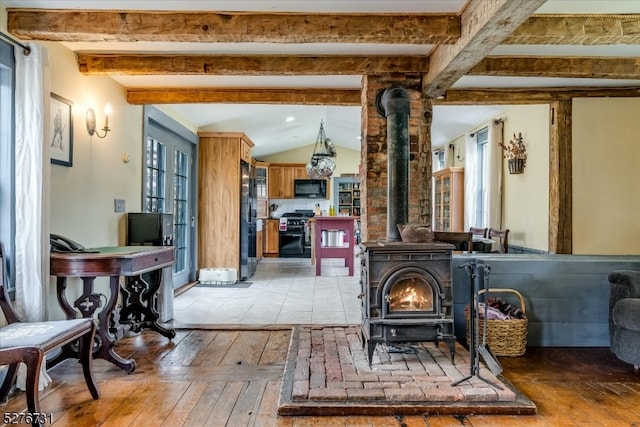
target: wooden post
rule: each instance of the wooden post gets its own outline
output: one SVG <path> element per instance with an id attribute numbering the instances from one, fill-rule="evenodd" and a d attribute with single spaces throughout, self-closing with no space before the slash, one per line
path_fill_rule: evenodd
<path id="1" fill-rule="evenodd" d="M 572 248 L 572 115 L 572 99 L 557 101 L 550 104 L 549 187 L 549 252 L 560 254 L 572 254 Z"/>

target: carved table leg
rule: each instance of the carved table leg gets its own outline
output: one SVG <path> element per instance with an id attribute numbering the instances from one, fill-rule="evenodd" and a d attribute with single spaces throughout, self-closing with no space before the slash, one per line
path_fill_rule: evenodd
<path id="1" fill-rule="evenodd" d="M 110 295 L 104 307 L 96 314 L 98 319 L 95 337 L 96 345 L 93 352 L 93 357 L 108 360 L 129 373 L 133 372 L 136 366 L 135 360 L 122 358 L 112 349 L 117 339 L 109 330 L 109 320 L 117 301 L 119 285 L 119 276 L 110 276 Z M 83 277 L 83 294 L 74 302 L 77 312 L 69 303 L 66 296 L 66 277 L 57 277 L 57 298 L 68 319 L 74 319 L 78 317 L 78 312 L 85 318 L 94 318 L 97 309 L 101 307 L 100 294 L 94 293 L 94 283 L 95 277 Z M 70 343 L 62 348 L 62 352 L 47 363 L 52 366 L 67 358 L 78 358 L 78 352 L 77 343 Z"/>
<path id="2" fill-rule="evenodd" d="M 99 336 L 102 345 L 97 349 L 97 354 L 94 351 L 94 357 L 101 357 L 113 363 L 129 373 L 134 372 L 136 365 L 135 360 L 131 359 L 124 359 L 114 351 L 113 347 L 116 341 L 116 336 L 109 331 L 109 323 L 112 312 L 117 302 L 119 287 L 119 276 L 110 276 L 110 296 L 103 310 L 98 315 L 99 324 L 95 336 Z"/>
<path id="3" fill-rule="evenodd" d="M 158 323 L 159 314 L 155 307 L 155 303 L 157 299 L 157 293 L 162 283 L 162 270 L 157 270 L 147 274 L 127 279 L 125 286 L 122 290 L 123 302 L 123 307 L 121 311 L 121 322 L 130 322 L 132 326 L 132 330 L 137 332 L 143 329 L 151 329 L 170 339 L 174 338 L 176 334 L 175 330 L 166 328 Z"/>

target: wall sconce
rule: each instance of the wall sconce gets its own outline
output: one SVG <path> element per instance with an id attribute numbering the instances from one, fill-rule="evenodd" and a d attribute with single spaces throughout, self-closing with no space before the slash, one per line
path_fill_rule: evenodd
<path id="1" fill-rule="evenodd" d="M 91 136 L 95 135 L 100 138 L 105 138 L 110 130 L 109 125 L 109 116 L 111 112 L 111 106 L 107 103 L 104 108 L 105 118 L 105 124 L 102 130 L 104 131 L 104 135 L 100 135 L 96 129 L 96 118 L 94 110 L 91 108 L 88 109 L 86 115 L 86 125 L 88 134 Z"/>

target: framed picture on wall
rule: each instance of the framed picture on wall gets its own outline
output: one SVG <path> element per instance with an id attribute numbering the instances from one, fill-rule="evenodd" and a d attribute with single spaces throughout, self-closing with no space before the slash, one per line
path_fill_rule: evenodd
<path id="1" fill-rule="evenodd" d="M 72 102 L 56 94 L 50 93 L 50 133 L 49 138 L 51 163 L 69 167 L 72 167 L 73 153 L 73 127 Z"/>

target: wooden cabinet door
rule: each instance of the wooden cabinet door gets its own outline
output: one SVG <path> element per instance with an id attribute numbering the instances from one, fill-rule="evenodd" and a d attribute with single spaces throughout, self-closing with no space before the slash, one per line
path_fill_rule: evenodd
<path id="1" fill-rule="evenodd" d="M 290 167 L 283 167 L 281 170 L 281 178 L 282 194 L 282 198 L 294 198 L 294 168 Z"/>
<path id="2" fill-rule="evenodd" d="M 452 167 L 438 171 L 433 174 L 434 180 L 433 222 L 433 226 L 434 230 L 443 231 L 464 231 L 464 168 L 460 167 Z"/>
<path id="3" fill-rule="evenodd" d="M 251 144 L 244 139 L 241 139 L 241 145 L 240 149 L 241 159 L 242 160 L 248 163 L 251 163 Z"/>
<path id="4" fill-rule="evenodd" d="M 264 246 L 264 241 L 263 237 L 264 235 L 264 231 L 260 230 L 262 231 L 257 231 L 256 236 L 256 260 L 258 261 L 262 259 L 263 258 Z"/>
<path id="5" fill-rule="evenodd" d="M 268 172 L 268 192 L 269 198 L 283 198 L 283 191 L 281 183 L 282 170 L 283 168 L 279 166 L 270 166 Z"/>
<path id="6" fill-rule="evenodd" d="M 295 166 L 294 169 L 294 179 L 309 179 L 306 168 L 306 164 L 305 166 Z"/>
<path id="7" fill-rule="evenodd" d="M 279 220 L 270 219 L 266 221 L 266 225 L 265 232 L 266 230 L 265 241 L 265 249 L 264 251 L 265 255 L 278 256 L 279 252 Z"/>

